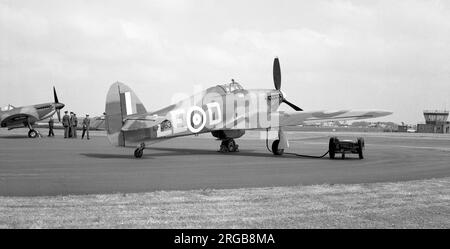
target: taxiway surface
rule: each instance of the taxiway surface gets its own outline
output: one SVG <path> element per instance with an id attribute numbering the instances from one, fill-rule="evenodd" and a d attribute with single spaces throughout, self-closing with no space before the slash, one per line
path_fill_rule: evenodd
<path id="1" fill-rule="evenodd" d="M 289 155 L 277 157 L 268 152 L 264 140 L 259 139 L 260 134 L 255 132 L 237 140 L 241 152 L 224 154 L 217 152 L 220 143 L 209 134 L 198 136 L 178 138 L 156 144 L 145 150 L 143 158 L 135 160 L 132 149 L 111 147 L 105 136 L 97 135 L 88 140 L 63 139 L 59 130 L 55 138 L 28 139 L 24 130 L 13 133 L 3 130 L 0 134 L 0 196 L 28 196 L 144 192 L 160 190 L 214 189 L 223 188 L 262 187 L 300 185 L 361 183 L 411 180 L 446 177 L 450 176 L 450 136 L 432 134 L 428 135 L 389 133 L 345 133 L 335 134 L 342 138 L 364 136 L 366 142 L 365 159 L 360 161 L 356 155 L 348 155 L 346 160 L 331 160 L 327 157 L 322 159 L 300 158 Z M 288 151 L 306 154 L 319 155 L 324 153 L 328 146 L 328 137 L 334 133 L 314 132 L 288 132 L 291 147 Z"/>

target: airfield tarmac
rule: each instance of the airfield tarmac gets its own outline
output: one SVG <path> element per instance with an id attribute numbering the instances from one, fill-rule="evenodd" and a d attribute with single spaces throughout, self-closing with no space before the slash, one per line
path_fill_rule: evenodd
<path id="1" fill-rule="evenodd" d="M 450 136 L 443 134 L 371 133 L 321 132 L 287 132 L 291 147 L 288 151 L 304 154 L 321 155 L 328 149 L 328 137 L 335 135 L 341 138 L 354 138 L 361 136 L 365 138 L 366 147 L 364 160 L 357 159 L 357 155 L 348 155 L 346 159 L 331 160 L 327 157 L 321 159 L 301 158 L 292 155 L 274 156 L 266 149 L 265 140 L 261 139 L 259 132 L 249 132 L 242 138 L 236 140 L 239 145 L 240 153 L 218 153 L 219 142 L 209 134 L 173 139 L 153 145 L 144 151 L 143 159 L 134 159 L 133 149 L 112 147 L 102 132 L 93 132 L 92 140 L 63 139 L 60 130 L 56 131 L 56 138 L 28 139 L 26 129 L 12 131 L 0 130 L 0 196 L 39 196 L 146 192 L 162 190 L 221 189 L 326 184 L 339 184 L 385 182 L 392 182 L 446 177 L 450 177 Z"/>

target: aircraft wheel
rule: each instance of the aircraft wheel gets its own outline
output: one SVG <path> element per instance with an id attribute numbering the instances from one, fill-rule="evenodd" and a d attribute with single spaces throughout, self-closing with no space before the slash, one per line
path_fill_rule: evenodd
<path id="1" fill-rule="evenodd" d="M 237 150 L 237 146 L 234 140 L 235 139 L 230 139 L 227 143 L 227 148 L 229 152 L 235 152 Z"/>
<path id="2" fill-rule="evenodd" d="M 38 135 L 37 131 L 33 129 L 28 132 L 28 137 L 31 138 L 36 138 Z"/>
<path id="3" fill-rule="evenodd" d="M 219 152 L 224 153 L 228 151 L 227 147 L 225 145 L 221 144 L 220 147 Z"/>
<path id="4" fill-rule="evenodd" d="M 137 158 L 141 158 L 143 155 L 143 149 L 139 148 L 137 148 L 134 152 L 134 156 Z"/>
<path id="5" fill-rule="evenodd" d="M 228 152 L 228 141 L 226 140 L 222 140 L 220 147 L 219 152 L 224 153 Z"/>
<path id="6" fill-rule="evenodd" d="M 364 159 L 363 153 L 364 147 L 364 139 L 362 138 L 358 138 L 358 147 L 359 145 L 358 151 L 359 159 Z"/>
<path id="7" fill-rule="evenodd" d="M 333 138 L 330 138 L 329 143 L 329 153 L 330 159 L 334 159 L 335 157 L 335 137 L 331 137 Z"/>
<path id="8" fill-rule="evenodd" d="M 284 149 L 280 149 L 278 148 L 280 140 L 275 140 L 272 145 L 272 153 L 275 155 L 283 155 L 284 151 Z"/>

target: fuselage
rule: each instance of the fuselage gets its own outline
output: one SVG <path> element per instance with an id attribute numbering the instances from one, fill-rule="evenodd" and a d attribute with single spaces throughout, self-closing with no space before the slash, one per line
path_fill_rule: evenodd
<path id="1" fill-rule="evenodd" d="M 40 104 L 20 107 L 16 107 L 9 110 L 4 111 L 0 111 L 0 127 L 12 129 L 32 125 L 37 121 L 48 118 L 54 114 L 58 108 L 64 107 L 64 104 L 60 103 L 44 103 Z"/>
<path id="2" fill-rule="evenodd" d="M 221 85 L 209 88 L 190 97 L 174 104 L 154 112 L 150 112 L 146 114 L 146 120 L 154 120 L 158 119 L 163 121 L 156 126 L 145 127 L 145 120 L 142 129 L 124 131 L 128 145 L 145 142 L 150 144 L 165 139 L 195 134 L 213 132 L 213 135 L 220 139 L 227 133 L 232 135 L 236 138 L 244 134 L 245 130 L 256 129 L 264 129 L 277 126 L 277 120 L 274 119 L 272 114 L 276 112 L 282 100 L 283 96 L 281 91 L 272 89 L 258 89 L 246 90 L 236 83 L 233 84 Z M 130 121 L 130 126 L 135 125 L 137 121 Z M 127 122 L 123 127 L 127 128 Z"/>

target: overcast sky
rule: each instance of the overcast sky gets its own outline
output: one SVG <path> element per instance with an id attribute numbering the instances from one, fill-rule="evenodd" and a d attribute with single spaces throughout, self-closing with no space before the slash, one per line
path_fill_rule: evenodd
<path id="1" fill-rule="evenodd" d="M 0 105 L 12 104 L 17 106 L 52 101 L 52 85 L 56 86 L 60 101 L 65 103 L 67 108 L 80 116 L 85 114 L 98 115 L 104 111 L 106 93 L 112 83 L 118 81 L 128 84 L 137 94 L 149 110 L 155 110 L 170 104 L 173 93 L 191 94 L 195 90 L 229 82 L 232 77 L 246 88 L 273 88 L 272 65 L 274 56 L 280 57 L 282 76 L 282 88 L 289 100 L 306 110 L 341 109 L 391 109 L 395 114 L 379 120 L 415 123 L 423 121 L 422 109 L 450 109 L 450 1 L 279 1 L 208 0 L 172 1 L 46 1 L 0 0 Z"/>

